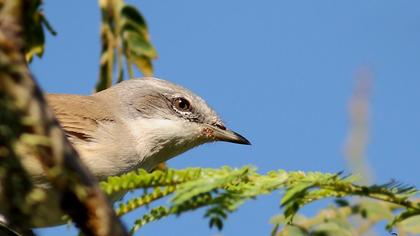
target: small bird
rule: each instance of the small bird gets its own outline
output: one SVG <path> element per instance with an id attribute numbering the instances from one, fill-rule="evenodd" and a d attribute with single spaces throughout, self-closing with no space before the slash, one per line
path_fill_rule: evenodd
<path id="1" fill-rule="evenodd" d="M 208 142 L 221 141 L 250 145 L 249 141 L 241 135 L 226 128 L 220 118 L 207 104 L 203 99 L 186 89 L 167 81 L 150 77 L 140 79 L 133 79 L 122 82 L 112 87 L 89 96 L 57 94 L 47 94 L 47 101 L 65 132 L 69 140 L 78 152 L 83 162 L 99 180 L 104 180 L 110 176 L 117 176 L 139 168 L 151 170 L 161 163 L 192 148 Z M 23 164 L 39 185 L 44 184 L 43 171 L 37 163 L 28 158 L 29 163 Z M 47 225 L 56 224 L 55 219 L 51 219 Z M 51 214 L 52 208 L 47 207 L 46 212 Z"/>

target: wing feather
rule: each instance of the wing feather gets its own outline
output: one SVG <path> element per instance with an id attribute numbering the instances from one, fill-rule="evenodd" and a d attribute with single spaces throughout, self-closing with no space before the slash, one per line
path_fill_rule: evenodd
<path id="1" fill-rule="evenodd" d="M 47 94 L 47 102 L 53 110 L 60 124 L 66 133 L 70 138 L 76 138 L 80 140 L 88 140 L 93 139 L 93 134 L 96 130 L 100 122 L 114 122 L 115 120 L 111 113 L 103 102 L 96 97 L 76 95 L 56 94 Z"/>

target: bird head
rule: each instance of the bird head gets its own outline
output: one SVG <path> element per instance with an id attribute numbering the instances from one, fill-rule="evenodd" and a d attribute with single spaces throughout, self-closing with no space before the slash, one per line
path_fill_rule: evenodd
<path id="1" fill-rule="evenodd" d="M 220 141 L 250 145 L 249 141 L 241 135 L 227 128 L 217 114 L 202 98 L 190 91 L 182 87 L 167 81 L 154 78 L 146 78 L 142 79 L 133 79 L 122 82 L 111 88 L 96 94 L 95 96 L 114 98 L 108 101 L 113 104 L 111 107 L 115 108 L 114 112 L 119 114 L 122 118 L 138 141 L 140 152 L 148 152 L 143 156 L 158 156 L 158 158 L 154 157 L 155 161 L 164 161 L 193 147 L 209 142 Z"/>

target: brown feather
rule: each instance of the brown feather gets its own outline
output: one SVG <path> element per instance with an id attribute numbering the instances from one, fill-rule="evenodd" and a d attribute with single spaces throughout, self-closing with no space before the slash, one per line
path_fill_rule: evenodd
<path id="1" fill-rule="evenodd" d="M 53 110 L 63 129 L 69 137 L 84 141 L 92 139 L 93 135 L 98 126 L 99 122 L 106 121 L 111 122 L 115 121 L 114 117 L 110 114 L 112 114 L 108 109 L 107 105 L 102 101 L 95 97 L 89 96 L 59 94 L 58 94 L 47 94 L 47 102 Z"/>

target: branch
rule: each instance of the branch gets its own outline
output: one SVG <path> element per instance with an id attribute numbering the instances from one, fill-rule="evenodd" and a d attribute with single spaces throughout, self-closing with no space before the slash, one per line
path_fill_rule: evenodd
<path id="1" fill-rule="evenodd" d="M 30 14 L 27 10 L 32 3 L 31 0 L 10 0 L 5 1 L 0 15 L 1 19 L 0 32 L 0 94 L 1 102 L 6 110 L 2 110 L 0 137 L 0 167 L 6 171 L 17 170 L 14 176 L 20 179 L 14 183 L 24 183 L 23 190 L 22 203 L 26 203 L 21 206 L 12 201 L 12 206 L 8 207 L 6 214 L 17 225 L 24 228 L 29 226 L 30 214 L 29 205 L 26 197 L 33 193 L 29 179 L 22 168 L 24 158 L 33 158 L 37 160 L 45 171 L 46 177 L 54 188 L 59 194 L 62 209 L 69 214 L 78 227 L 87 235 L 128 235 L 119 221 L 106 198 L 98 186 L 95 179 L 82 164 L 76 152 L 67 140 L 52 112 L 47 105 L 41 91 L 34 82 L 29 71 L 23 54 L 24 48 L 23 35 L 26 25 L 23 20 L 25 14 Z M 5 186 L 2 195 L 11 196 L 20 196 L 13 192 L 17 187 L 10 189 L 10 184 Z M 20 223 L 16 223 L 15 209 L 19 209 L 20 218 L 25 220 Z M 6 174 L 1 176 L 5 180 L 16 180 Z"/>

